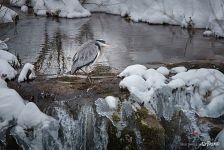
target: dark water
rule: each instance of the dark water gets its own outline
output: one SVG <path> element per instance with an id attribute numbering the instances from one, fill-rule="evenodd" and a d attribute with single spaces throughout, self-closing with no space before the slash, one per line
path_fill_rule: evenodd
<path id="1" fill-rule="evenodd" d="M 224 53 L 223 49 L 224 45 L 224 40 L 216 40 L 212 38 L 206 38 L 202 36 L 203 30 L 195 30 L 193 35 L 177 26 L 155 26 L 139 23 L 128 22 L 122 17 L 105 14 L 93 14 L 91 18 L 77 19 L 55 19 L 42 17 L 26 16 L 21 19 L 16 27 L 12 26 L 4 27 L 0 29 L 0 36 L 3 40 L 4 37 L 8 37 L 12 38 L 8 44 L 11 52 L 18 54 L 22 60 L 23 63 L 28 62 L 34 63 L 39 72 L 45 74 L 60 74 L 70 70 L 71 64 L 71 60 L 76 51 L 77 47 L 89 40 L 102 38 L 112 45 L 112 47 L 105 50 L 104 54 L 103 63 L 108 64 L 116 69 L 121 70 L 128 65 L 137 63 L 141 64 L 158 63 L 179 62 L 193 60 L 215 59 L 220 61 L 224 60 Z"/>

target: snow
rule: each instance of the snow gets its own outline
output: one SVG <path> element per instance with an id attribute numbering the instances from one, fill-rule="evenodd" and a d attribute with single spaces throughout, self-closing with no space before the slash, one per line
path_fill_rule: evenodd
<path id="1" fill-rule="evenodd" d="M 90 16 L 90 12 L 81 6 L 81 5 L 78 0 L 72 0 L 74 1 L 68 0 L 34 0 L 32 3 L 32 4 L 34 8 L 34 12 L 38 15 L 46 15 L 46 11 L 47 12 L 53 15 L 59 15 L 59 17 L 75 18 L 78 17 L 86 17 Z"/>
<path id="2" fill-rule="evenodd" d="M 5 79 L 10 79 L 8 80 L 14 79 L 17 74 L 17 72 L 6 60 L 0 59 L 0 77 L 3 77 Z"/>
<path id="3" fill-rule="evenodd" d="M 0 9 L 0 24 L 3 23 L 13 22 L 13 17 L 14 19 L 17 15 L 18 14 L 14 11 L 4 6 L 3 5 Z M 1 50 L 1 45 L 0 48 Z"/>
<path id="4" fill-rule="evenodd" d="M 21 11 L 25 13 L 29 12 L 28 11 L 28 7 L 25 5 L 24 4 L 21 8 Z"/>
<path id="5" fill-rule="evenodd" d="M 0 88 L 7 88 L 7 83 L 5 82 L 6 81 L 1 78 L 0 79 Z"/>
<path id="6" fill-rule="evenodd" d="M 173 89 L 175 89 L 180 88 L 185 86 L 185 82 L 181 79 L 175 79 L 171 81 L 168 83 L 168 86 Z"/>
<path id="7" fill-rule="evenodd" d="M 3 41 L 0 40 L 0 50 L 8 50 L 8 48 L 7 44 Z"/>
<path id="8" fill-rule="evenodd" d="M 18 78 L 18 82 L 22 82 L 27 81 L 25 80 L 31 80 L 35 78 L 36 78 L 36 76 L 34 70 L 34 65 L 30 64 L 31 63 L 26 63 L 23 68 L 21 72 L 20 73 L 19 77 Z M 29 72 L 30 70 L 31 72 L 31 73 L 28 77 L 28 79 L 27 79 L 27 75 Z"/>
<path id="9" fill-rule="evenodd" d="M 31 128 L 37 126 L 41 123 L 43 124 L 43 123 L 47 122 L 52 119 L 51 118 L 45 114 L 41 112 L 37 106 L 33 102 L 29 102 L 29 104 L 28 102 L 20 113 L 17 120 L 18 125 L 19 125 L 24 128 Z"/>
<path id="10" fill-rule="evenodd" d="M 148 69 L 145 73 L 144 75 L 143 75 L 146 80 L 147 86 L 149 88 L 153 88 L 157 89 L 155 88 L 160 88 L 165 85 L 166 77 L 162 74 L 156 70 L 154 69 Z"/>
<path id="11" fill-rule="evenodd" d="M 181 66 L 177 67 L 175 67 L 171 69 L 171 73 L 177 73 L 186 72 L 187 70 L 185 67 Z"/>
<path id="12" fill-rule="evenodd" d="M 111 96 L 107 96 L 105 99 L 105 100 L 107 103 L 110 109 L 117 109 L 118 103 L 118 99 L 115 97 Z"/>
<path id="13" fill-rule="evenodd" d="M 208 37 L 213 35 L 212 31 L 211 30 L 207 30 L 203 32 L 203 36 L 207 36 Z"/>
<path id="14" fill-rule="evenodd" d="M 224 2 L 220 0 L 213 1 L 209 0 L 196 0 L 192 1 L 188 0 L 162 0 L 164 1 L 158 0 L 159 1 L 153 0 L 142 0 L 141 2 L 132 0 L 87 0 L 84 6 L 86 8 L 92 12 L 104 12 L 124 16 L 126 15 L 130 17 L 130 19 L 136 22 L 142 21 L 147 22 L 154 24 L 162 24 L 164 23 L 176 25 L 180 25 L 184 27 L 188 26 L 190 18 L 191 17 L 194 27 L 199 28 L 210 28 L 212 32 L 220 36 L 224 36 L 223 26 L 224 10 L 223 6 Z"/>
<path id="15" fill-rule="evenodd" d="M 5 123 L 12 121 L 12 120 L 16 121 L 18 127 L 19 126 L 23 128 L 23 129 L 32 128 L 40 125 L 43 127 L 47 127 L 54 119 L 41 112 L 37 106 L 32 102 L 25 103 L 21 96 L 13 89 L 8 89 L 7 84 L 4 80 L 0 78 L 0 119 L 6 126 L 7 124 Z M 1 122 L 0 126 L 4 125 Z"/>
<path id="16" fill-rule="evenodd" d="M 170 74 L 168 73 L 170 72 L 169 69 L 165 68 L 167 67 L 162 66 L 158 68 L 157 71 L 165 76 Z"/>
<path id="17" fill-rule="evenodd" d="M 138 75 L 133 75 L 125 77 L 119 84 L 120 88 L 126 88 L 129 90 L 130 94 L 134 98 L 136 102 L 140 103 L 144 102 L 149 109 L 153 108 L 153 110 L 149 110 L 152 112 L 157 109 L 157 102 L 166 99 L 170 100 L 163 103 L 170 103 L 170 107 L 175 107 L 172 103 L 172 99 L 183 97 L 182 100 L 178 100 L 178 107 L 183 107 L 184 111 L 186 108 L 187 110 L 192 109 L 197 112 L 198 115 L 202 117 L 207 117 L 216 118 L 224 114 L 224 78 L 224 74 L 219 71 L 215 69 L 207 69 L 203 68 L 199 69 L 192 69 L 188 70 L 183 66 L 181 67 L 176 67 L 170 70 L 176 74 L 167 78 L 162 74 L 158 71 L 154 69 L 147 69 L 143 75 L 144 79 Z M 177 95 L 173 95 L 172 90 L 177 88 Z M 192 95 L 190 97 L 186 97 L 187 94 L 184 94 L 184 91 Z M 182 91 L 183 95 L 178 96 L 181 92 Z M 165 118 L 170 118 L 171 115 L 169 115 Z M 169 81 L 169 84 L 165 83 Z M 189 102 L 191 107 L 189 107 Z M 163 105 L 169 105 L 165 104 Z"/>
<path id="18" fill-rule="evenodd" d="M 133 65 L 129 66 L 121 72 L 118 76 L 121 77 L 125 77 L 133 75 L 136 75 L 143 76 L 143 75 L 147 69 L 146 67 L 142 65 L 136 64 L 137 65 Z"/>
<path id="19" fill-rule="evenodd" d="M 16 65 L 14 66 L 19 66 L 20 65 L 18 60 L 16 56 L 4 50 L 0 50 L 0 59 L 5 60 L 10 64 L 13 66 Z"/>
<path id="20" fill-rule="evenodd" d="M 22 98 L 20 96 L 15 90 L 6 88 L 0 88 L 0 118 L 2 118 L 4 120 L 10 121 L 10 120 L 18 118 L 18 116 L 20 113 L 25 107 L 25 105 Z"/>
<path id="21" fill-rule="evenodd" d="M 139 89 L 138 90 L 143 92 L 147 90 L 147 86 L 146 81 L 140 76 L 136 75 L 132 75 L 130 76 L 129 76 L 125 78 L 119 83 L 119 87 L 124 89 L 128 89 L 129 91 L 133 88 Z"/>

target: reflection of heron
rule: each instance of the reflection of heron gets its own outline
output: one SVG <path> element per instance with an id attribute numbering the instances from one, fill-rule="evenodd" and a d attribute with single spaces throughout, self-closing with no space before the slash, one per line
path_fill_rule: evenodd
<path id="1" fill-rule="evenodd" d="M 110 46 L 103 40 L 94 40 L 87 42 L 82 45 L 78 50 L 76 54 L 74 55 L 73 60 L 73 64 L 71 70 L 71 74 L 73 74 L 77 72 L 78 70 L 82 70 L 85 74 L 86 72 L 83 70 L 82 69 L 83 67 L 87 67 L 95 63 L 101 53 L 102 48 L 108 46 Z"/>

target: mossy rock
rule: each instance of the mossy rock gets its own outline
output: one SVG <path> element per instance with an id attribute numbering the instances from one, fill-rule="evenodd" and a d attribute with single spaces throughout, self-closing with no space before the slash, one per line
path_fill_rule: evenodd
<path id="1" fill-rule="evenodd" d="M 133 130 L 128 128 L 129 127 L 124 128 L 122 131 L 118 131 L 116 127 L 115 127 L 110 123 L 108 127 L 108 142 L 107 149 L 110 150 L 136 150 L 137 148 L 136 140 L 134 131 Z M 119 132 L 121 132 L 120 135 L 121 136 L 118 136 Z"/>
<path id="2" fill-rule="evenodd" d="M 144 149 L 155 150 L 165 149 L 165 131 L 163 127 L 161 125 L 158 119 L 153 115 L 148 115 L 148 117 L 143 120 L 139 123 L 139 129 L 141 133 Z"/>

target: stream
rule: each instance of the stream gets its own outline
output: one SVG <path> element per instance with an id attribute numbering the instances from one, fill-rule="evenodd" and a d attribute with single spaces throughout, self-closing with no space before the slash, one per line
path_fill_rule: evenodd
<path id="1" fill-rule="evenodd" d="M 120 111 L 121 118 L 119 128 L 115 128 L 115 125 L 110 117 L 102 117 L 96 109 L 96 104 L 100 104 L 100 99 L 110 95 L 119 97 L 121 101 L 125 99 L 132 99 L 125 91 L 120 91 L 118 84 L 120 80 L 115 76 L 126 67 L 133 64 L 154 65 L 188 62 L 193 61 L 213 61 L 224 62 L 224 40 L 207 37 L 203 37 L 203 29 L 195 29 L 192 33 L 178 26 L 156 25 L 150 25 L 143 23 L 137 23 L 131 22 L 119 16 L 99 13 L 95 13 L 90 18 L 76 19 L 51 18 L 43 17 L 36 17 L 32 15 L 21 15 L 20 20 L 16 26 L 12 24 L 0 28 L 0 36 L 2 39 L 9 37 L 8 47 L 10 52 L 17 55 L 21 60 L 22 64 L 28 63 L 34 63 L 38 78 L 32 82 L 19 85 L 13 81 L 9 83 L 10 87 L 16 89 L 19 94 L 26 100 L 35 102 L 42 111 L 56 119 L 49 131 L 44 128 L 31 129 L 22 134 L 19 128 L 14 128 L 10 133 L 16 140 L 8 138 L 3 142 L 7 146 L 2 146 L 2 149 L 14 149 L 20 147 L 24 149 L 49 149 L 82 150 L 129 149 L 177 149 L 182 148 L 180 142 L 188 137 L 189 133 L 184 132 L 183 129 L 190 130 L 192 125 L 189 121 L 191 114 L 187 115 L 180 112 L 173 107 L 172 103 L 177 103 L 180 105 L 179 99 L 189 99 L 183 91 L 177 91 L 174 93 L 166 89 L 157 98 L 162 101 L 158 104 L 158 117 L 160 117 L 159 124 L 156 117 L 152 117 L 146 118 L 150 125 L 149 135 L 141 134 L 146 131 L 139 127 L 137 122 L 127 114 L 131 114 L 131 104 L 124 101 Z M 110 43 L 111 47 L 104 50 L 102 57 L 99 63 L 104 66 L 103 73 L 97 73 L 103 79 L 97 79 L 93 85 L 88 85 L 85 79 L 69 78 L 61 76 L 70 71 L 72 63 L 72 59 L 78 47 L 87 41 L 94 39 L 103 39 Z M 204 128 L 204 134 L 206 139 L 208 134 L 207 126 L 203 123 L 198 126 Z M 172 122 L 163 119 L 162 114 L 171 115 Z M 166 104 L 165 100 L 173 96 L 174 102 Z M 223 118 L 213 121 L 219 125 L 223 122 Z M 193 126 L 197 126 L 197 121 L 192 114 L 192 120 L 194 120 Z M 159 141 L 153 141 L 154 135 L 156 135 Z M 164 105 L 170 105 L 168 109 L 163 109 Z M 187 147 L 193 149 L 198 147 L 191 145 Z M 116 77 L 103 77 L 111 74 Z M 107 67 L 110 68 L 108 74 Z M 177 133 L 173 133 L 176 129 Z M 192 141 L 188 138 L 188 142 Z"/>

